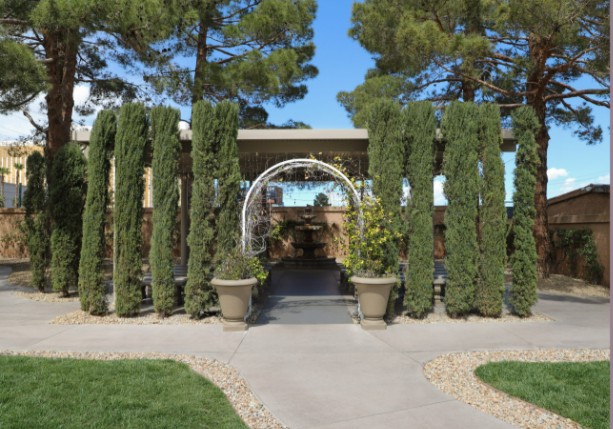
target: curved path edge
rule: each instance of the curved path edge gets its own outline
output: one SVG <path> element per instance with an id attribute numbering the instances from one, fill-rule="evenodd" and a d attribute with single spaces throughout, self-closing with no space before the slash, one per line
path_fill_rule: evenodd
<path id="1" fill-rule="evenodd" d="M 475 369 L 479 366 L 490 362 L 496 362 L 508 360 L 530 362 L 582 362 L 610 360 L 610 351 L 606 349 L 537 349 L 535 350 L 507 350 L 452 353 L 443 354 L 428 362 L 424 367 L 424 374 L 429 381 L 443 391 L 453 396 L 458 400 L 470 405 L 492 416 L 518 427 L 529 429 L 535 428 L 580 429 L 581 425 L 574 421 L 517 398 L 513 397 L 482 382 L 474 373 Z"/>

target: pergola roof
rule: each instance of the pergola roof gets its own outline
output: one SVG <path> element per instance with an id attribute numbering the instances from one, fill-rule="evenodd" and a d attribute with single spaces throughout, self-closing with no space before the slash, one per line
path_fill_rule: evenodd
<path id="1" fill-rule="evenodd" d="M 239 130 L 237 140 L 241 169 L 246 180 L 253 180 L 266 169 L 282 161 L 295 158 L 303 158 L 312 156 L 325 162 L 331 162 L 334 158 L 339 157 L 349 161 L 346 166 L 350 175 L 366 175 L 368 170 L 368 131 L 364 129 L 267 129 L 265 130 Z M 180 137 L 182 144 L 181 165 L 180 169 L 183 175 L 191 172 L 191 144 L 192 134 L 191 130 L 181 130 Z M 505 152 L 514 152 L 516 143 L 511 130 L 502 130 L 503 143 L 500 149 Z M 71 139 L 83 143 L 89 143 L 90 130 L 74 130 Z M 437 166 L 436 171 L 440 169 L 444 147 L 444 141 L 439 130 L 437 136 Z"/>

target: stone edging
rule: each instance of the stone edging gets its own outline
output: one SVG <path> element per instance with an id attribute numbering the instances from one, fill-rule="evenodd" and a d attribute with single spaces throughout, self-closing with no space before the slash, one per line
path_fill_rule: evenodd
<path id="1" fill-rule="evenodd" d="M 191 369 L 205 377 L 222 390 L 233 407 L 241 418 L 251 429 L 285 429 L 286 427 L 279 422 L 252 392 L 246 382 L 235 369 L 219 361 L 195 356 L 150 353 L 108 353 L 84 352 L 26 351 L 21 352 L 6 350 L 0 350 L 0 355 L 58 358 L 67 358 L 101 360 L 138 359 L 171 359 L 189 365 Z"/>
<path id="2" fill-rule="evenodd" d="M 497 418 L 505 421 L 515 426 L 527 429 L 539 428 L 564 429 L 577 429 L 582 428 L 579 424 L 569 419 L 543 409 L 519 399 L 512 397 L 482 382 L 475 376 L 474 371 L 478 366 L 486 363 L 507 360 L 531 362 L 585 362 L 611 359 L 609 349 L 537 349 L 531 350 L 489 351 L 453 353 L 442 355 L 427 363 L 424 367 L 424 373 L 427 379 L 436 386 L 453 397 Z"/>

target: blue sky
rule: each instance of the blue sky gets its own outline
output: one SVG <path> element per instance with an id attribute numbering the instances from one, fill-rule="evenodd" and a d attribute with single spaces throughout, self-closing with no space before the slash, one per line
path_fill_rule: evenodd
<path id="1" fill-rule="evenodd" d="M 316 128 L 352 128 L 353 126 L 344 109 L 335 101 L 338 91 L 351 90 L 361 83 L 367 70 L 372 66 L 373 62 L 370 56 L 359 44 L 348 37 L 353 0 L 321 0 L 314 26 L 317 51 L 313 62 L 319 68 L 319 77 L 308 82 L 309 92 L 304 99 L 280 109 L 270 106 L 270 121 L 274 123 L 282 123 L 290 119 L 301 120 Z M 550 131 L 551 136 L 548 166 L 550 170 L 550 182 L 548 192 L 550 197 L 593 183 L 610 183 L 609 109 L 595 108 L 594 115 L 606 134 L 602 144 L 589 146 L 572 136 L 572 131 L 553 127 Z M 20 113 L 0 118 L 0 140 L 12 139 L 27 133 L 31 127 Z M 511 199 L 514 158 L 513 154 L 504 154 L 503 158 L 507 169 L 507 200 Z M 442 203 L 441 195 L 442 187 L 437 179 L 435 193 L 438 203 Z M 77 101 L 87 95 L 86 88 L 78 88 L 75 94 Z M 311 195 L 300 194 L 296 199 L 301 201 L 310 199 Z M 91 124 L 93 117 L 82 118 L 86 124 Z M 286 202 L 291 204 L 291 196 L 286 194 Z"/>

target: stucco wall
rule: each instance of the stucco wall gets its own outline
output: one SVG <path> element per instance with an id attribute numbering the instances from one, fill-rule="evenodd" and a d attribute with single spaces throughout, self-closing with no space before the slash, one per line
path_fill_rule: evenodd
<path id="1" fill-rule="evenodd" d="M 591 229 L 598 253 L 599 261 L 604 268 L 603 284 L 610 286 L 610 226 L 609 217 L 610 213 L 609 202 L 609 193 L 598 193 L 594 192 L 582 194 L 562 201 L 554 201 L 548 206 L 549 230 L 562 229 Z M 552 269 L 553 273 L 571 275 L 568 265 L 561 262 L 561 255 L 556 255 Z M 584 268 L 580 256 L 579 258 L 578 273 L 582 273 Z"/>

